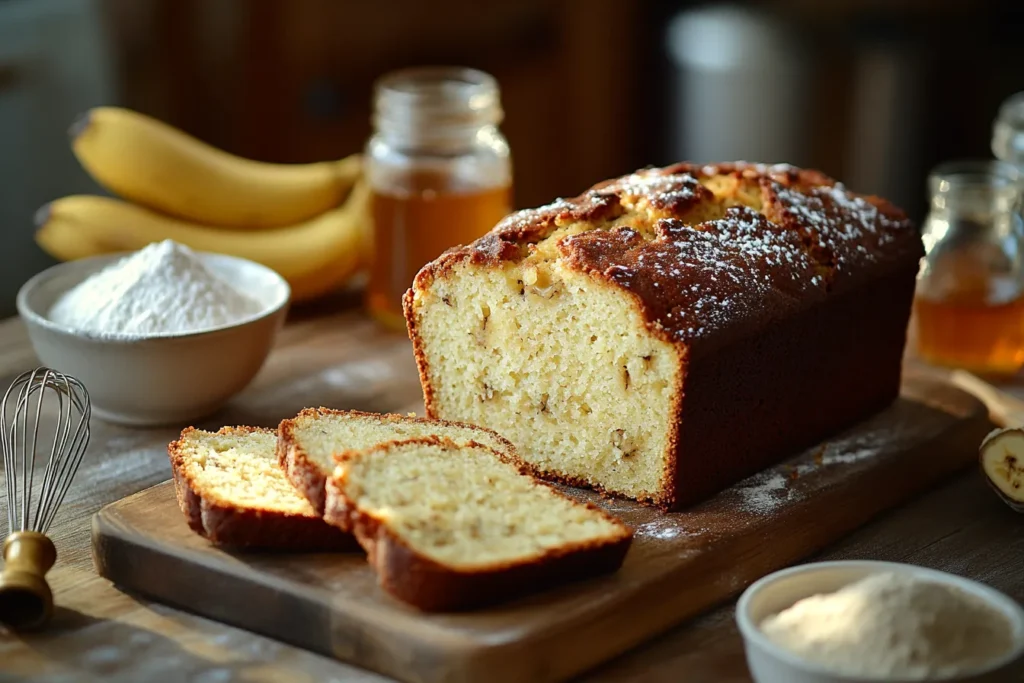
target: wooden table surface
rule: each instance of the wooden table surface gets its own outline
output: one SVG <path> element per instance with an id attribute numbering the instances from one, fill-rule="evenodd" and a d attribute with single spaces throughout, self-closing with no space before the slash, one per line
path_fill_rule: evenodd
<path id="1" fill-rule="evenodd" d="M 29 636 L 0 633 L 0 680 L 67 681 L 192 681 L 200 683 L 227 681 L 353 682 L 389 680 L 378 675 L 120 592 L 94 573 L 90 552 L 90 516 L 103 505 L 170 478 L 164 447 L 179 429 L 138 429 L 119 427 L 94 420 L 90 450 L 51 530 L 60 558 L 49 576 L 59 610 L 46 632 Z M 214 428 L 226 423 L 275 426 L 280 419 L 312 405 L 380 411 L 415 410 L 420 402 L 419 387 L 407 340 L 402 335 L 384 332 L 359 314 L 342 308 L 352 301 L 341 300 L 336 308 L 294 315 L 280 336 L 276 350 L 253 384 L 218 414 L 196 427 Z M 877 559 L 909 562 L 960 574 L 986 582 L 1024 603 L 1024 516 L 1012 512 L 989 491 L 978 472 L 971 470 L 863 528 L 815 559 Z M 579 678 L 586 681 L 708 681 L 734 683 L 749 681 L 731 603 L 683 625 Z M 37 364 L 20 320 L 0 322 L 0 382 L 4 387 L 16 374 Z M 0 519 L 6 516 L 6 492 L 0 487 Z"/>

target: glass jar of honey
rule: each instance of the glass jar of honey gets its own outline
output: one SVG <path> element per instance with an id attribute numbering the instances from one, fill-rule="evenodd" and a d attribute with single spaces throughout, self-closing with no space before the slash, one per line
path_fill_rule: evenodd
<path id="1" fill-rule="evenodd" d="M 942 366 L 961 368 L 988 376 L 1013 375 L 1024 366 L 1024 221 L 1020 205 L 1022 173 L 1012 164 L 994 160 L 953 162 L 938 166 L 929 177 L 931 204 L 922 232 L 926 255 L 920 269 L 915 299 L 913 335 L 916 352 L 923 360 Z"/>
<path id="2" fill-rule="evenodd" d="M 373 251 L 366 293 L 366 305 L 370 314 L 388 328 L 405 329 L 400 300 L 420 268 L 449 248 L 471 242 L 489 230 L 511 210 L 511 162 L 508 144 L 498 127 L 503 116 L 498 85 L 493 77 L 477 70 L 454 67 L 425 67 L 392 72 L 378 81 L 375 88 L 374 133 L 366 148 L 366 175 L 372 191 Z"/>

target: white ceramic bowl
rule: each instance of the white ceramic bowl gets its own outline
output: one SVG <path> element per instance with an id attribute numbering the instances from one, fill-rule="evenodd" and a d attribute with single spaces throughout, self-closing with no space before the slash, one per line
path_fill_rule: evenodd
<path id="1" fill-rule="evenodd" d="M 907 679 L 895 678 L 863 678 L 841 675 L 805 660 L 775 644 L 764 635 L 759 626 L 764 619 L 789 607 L 799 600 L 818 593 L 830 593 L 872 574 L 883 572 L 911 573 L 924 579 L 950 584 L 979 597 L 1006 615 L 1014 625 L 1017 646 L 1007 657 L 994 662 L 985 670 L 954 678 L 926 679 L 960 683 L 1004 683 L 1024 679 L 1019 677 L 1024 658 L 1024 609 L 1011 598 L 983 584 L 951 574 L 906 564 L 868 561 L 839 561 L 804 564 L 770 574 L 751 585 L 741 596 L 737 605 L 736 620 L 744 642 L 748 666 L 756 683 L 892 683 L 906 683 Z"/>
<path id="2" fill-rule="evenodd" d="M 51 321 L 47 314 L 58 297 L 107 265 L 127 255 L 122 253 L 61 263 L 38 274 L 24 284 L 17 295 L 17 309 L 25 323 L 34 349 L 42 364 L 80 379 L 91 396 L 93 414 L 111 422 L 143 426 L 183 424 L 213 413 L 250 382 L 262 366 L 287 313 L 290 291 L 288 284 L 273 270 L 245 259 L 209 253 L 197 253 L 207 267 L 262 304 L 261 311 L 234 324 L 191 333 L 132 339 L 101 338 L 77 331 Z"/>

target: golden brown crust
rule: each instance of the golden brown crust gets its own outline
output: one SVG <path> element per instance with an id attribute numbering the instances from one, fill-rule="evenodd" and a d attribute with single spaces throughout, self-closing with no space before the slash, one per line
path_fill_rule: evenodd
<path id="1" fill-rule="evenodd" d="M 651 501 L 665 511 L 676 509 L 680 504 L 681 483 L 679 479 L 679 474 L 682 469 L 679 456 L 682 449 L 682 441 L 681 437 L 684 389 L 689 359 L 687 355 L 683 355 L 675 377 L 675 383 L 672 396 L 671 416 L 663 470 L 661 480 L 662 487 L 658 498 Z"/>
<path id="2" fill-rule="evenodd" d="M 406 321 L 408 335 L 412 343 L 414 358 L 416 363 L 422 390 L 426 417 L 436 420 L 440 418 L 435 405 L 435 391 L 429 377 L 425 353 L 423 347 L 423 341 L 416 328 L 416 318 L 414 310 L 414 293 L 412 287 L 405 292 L 402 299 L 403 310 Z"/>
<path id="3" fill-rule="evenodd" d="M 719 347 L 819 303 L 831 293 L 857 286 L 865 279 L 918 259 L 924 251 L 915 227 L 900 210 L 881 198 L 855 194 L 821 172 L 782 165 L 731 163 L 712 165 L 679 164 L 659 169 L 651 168 L 598 184 L 575 198 L 511 214 L 473 244 L 447 252 L 418 272 L 413 289 L 424 290 L 432 280 L 446 276 L 457 263 L 491 264 L 523 258 L 560 227 L 577 222 L 588 222 L 596 228 L 559 238 L 557 248 L 564 265 L 609 282 L 634 295 L 652 333 L 669 341 Z M 701 182 L 712 179 L 731 188 L 718 197 Z M 752 201 L 761 205 L 759 211 L 746 205 Z M 703 220 L 709 211 L 718 217 Z"/>
<path id="4" fill-rule="evenodd" d="M 182 431 L 180 438 L 167 445 L 177 500 L 190 528 L 216 545 L 233 548 L 288 551 L 357 550 L 357 545 L 351 536 L 328 524 L 318 517 L 234 505 L 204 493 L 189 474 L 183 449 L 185 439 L 200 430 L 190 427 Z M 220 428 L 217 433 L 227 435 L 241 435 L 257 432 L 273 433 L 273 430 L 241 426 Z"/>
<path id="5" fill-rule="evenodd" d="M 345 495 L 345 476 L 343 468 L 340 475 L 332 477 L 328 486 L 328 504 L 324 519 L 352 532 L 365 551 L 383 589 L 398 599 L 423 611 L 463 611 L 495 604 L 551 588 L 563 583 L 614 572 L 622 565 L 633 538 L 632 529 L 605 511 L 588 503 L 572 502 L 599 513 L 618 527 L 622 533 L 605 539 L 565 545 L 525 559 L 495 564 L 470 570 L 443 565 L 415 551 L 387 526 L 386 521 L 356 507 Z M 457 446 L 446 437 L 426 437 L 390 442 L 376 448 L 389 449 L 411 444 Z M 517 456 L 507 456 L 479 444 L 473 444 L 520 468 L 525 474 L 530 467 Z M 341 463 L 367 451 L 351 451 L 338 457 Z"/>
<path id="6" fill-rule="evenodd" d="M 307 499 L 318 514 L 324 514 L 326 498 L 326 484 L 332 472 L 324 469 L 307 454 L 295 433 L 296 424 L 300 419 L 331 415 L 371 419 L 385 424 L 391 422 L 429 424 L 442 428 L 463 428 L 477 430 L 488 435 L 506 448 L 509 454 L 519 460 L 515 446 L 506 439 L 492 430 L 471 424 L 389 413 L 378 414 L 354 410 L 339 410 L 320 407 L 303 409 L 293 418 L 283 420 L 278 427 L 277 451 L 279 462 L 289 480 Z M 348 450 L 343 448 L 335 456 Z"/>

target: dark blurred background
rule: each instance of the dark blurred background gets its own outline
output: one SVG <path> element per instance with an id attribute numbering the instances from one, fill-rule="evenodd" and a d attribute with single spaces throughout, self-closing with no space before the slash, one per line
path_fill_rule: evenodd
<path id="1" fill-rule="evenodd" d="M 515 169 L 516 204 L 526 206 L 577 193 L 600 179 L 648 165 L 686 159 L 783 161 L 820 168 L 858 191 L 884 194 L 920 219 L 926 207 L 925 177 L 929 168 L 945 158 L 989 156 L 991 125 L 1000 101 L 1024 87 L 1024 1 L 969 0 L 779 0 L 772 2 L 707 3 L 651 0 L 0 0 L 0 314 L 11 314 L 16 287 L 50 261 L 32 243 L 32 214 L 43 202 L 70 193 L 100 191 L 78 166 L 67 145 L 66 128 L 79 112 L 96 104 L 118 104 L 144 111 L 237 154 L 268 161 L 301 162 L 341 157 L 361 148 L 370 133 L 371 85 L 380 74 L 402 66 L 432 63 L 468 65 L 488 71 L 499 79 Z"/>

